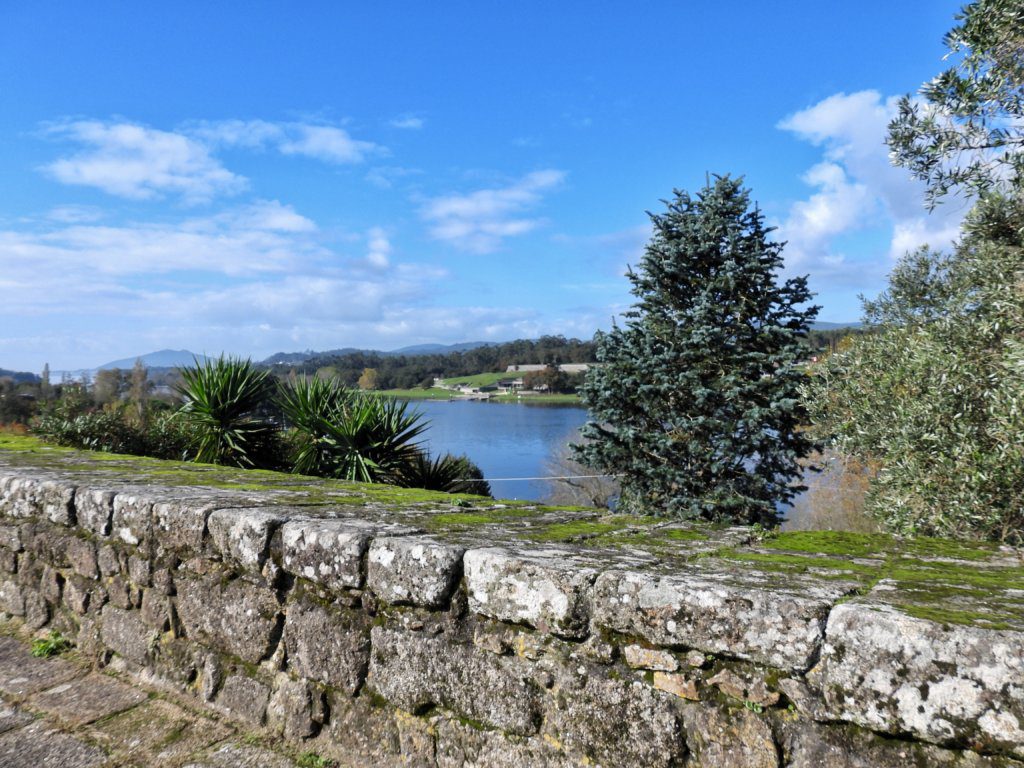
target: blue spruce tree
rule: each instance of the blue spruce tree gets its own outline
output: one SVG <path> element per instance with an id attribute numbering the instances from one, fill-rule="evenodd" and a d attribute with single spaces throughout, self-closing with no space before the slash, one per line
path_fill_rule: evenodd
<path id="1" fill-rule="evenodd" d="M 581 393 L 592 417 L 583 430 L 584 442 L 575 447 L 578 458 L 593 468 L 620 476 L 623 511 L 726 522 L 778 524 L 777 504 L 790 502 L 797 489 L 791 484 L 802 473 L 798 462 L 815 447 L 801 427 L 805 418 L 797 390 L 807 349 L 802 343 L 819 308 L 807 305 L 811 297 L 805 276 L 779 282 L 783 245 L 767 239 L 771 231 L 738 178 L 715 177 L 695 197 L 678 190 L 663 214 L 649 214 L 655 230 L 637 270 L 627 273 L 636 302 L 625 315 L 625 325 L 596 336 L 598 365 L 589 370 Z"/>

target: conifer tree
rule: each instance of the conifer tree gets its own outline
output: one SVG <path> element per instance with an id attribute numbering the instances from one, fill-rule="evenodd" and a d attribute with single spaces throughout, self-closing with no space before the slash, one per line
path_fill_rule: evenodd
<path id="1" fill-rule="evenodd" d="M 806 350 L 802 343 L 819 308 L 806 305 L 811 297 L 804 276 L 779 282 L 782 245 L 767 239 L 771 231 L 738 178 L 714 177 L 695 197 L 678 190 L 663 214 L 649 214 L 655 230 L 637 270 L 627 272 L 636 302 L 625 315 L 625 325 L 596 336 L 598 366 L 590 368 L 581 394 L 592 416 L 582 433 L 589 442 L 574 447 L 579 458 L 591 467 L 619 476 L 622 487 L 620 506 L 624 511 L 720 521 L 775 525 L 778 521 L 777 504 L 789 502 L 797 490 L 791 483 L 801 472 L 797 461 L 811 453 L 813 443 L 800 428 L 804 416 L 798 393 Z"/>

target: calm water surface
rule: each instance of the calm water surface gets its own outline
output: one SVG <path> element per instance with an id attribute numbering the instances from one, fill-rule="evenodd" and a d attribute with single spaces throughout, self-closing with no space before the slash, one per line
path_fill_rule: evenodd
<path id="1" fill-rule="evenodd" d="M 552 406 L 466 401 L 412 401 L 411 406 L 424 413 L 431 424 L 424 437 L 427 447 L 434 456 L 446 453 L 465 454 L 481 468 L 496 498 L 532 500 L 544 500 L 550 492 L 550 485 L 544 481 L 528 480 L 505 481 L 500 478 L 540 477 L 552 474 L 548 463 L 566 443 L 577 438 L 579 429 L 587 419 L 587 411 L 580 407 Z M 799 497 L 794 508 L 779 508 L 788 519 L 782 528 L 800 528 L 809 512 Z M 823 483 L 829 476 L 828 472 L 806 478 L 809 483 Z"/>
<path id="2" fill-rule="evenodd" d="M 575 407 L 531 405 L 470 401 L 415 401 L 410 406 L 423 412 L 431 424 L 424 437 L 430 451 L 434 456 L 446 453 L 465 454 L 480 467 L 498 498 L 541 500 L 548 494 L 548 484 L 542 481 L 501 481 L 497 478 L 537 477 L 551 474 L 546 465 L 567 441 L 574 439 L 587 417 L 586 409 Z"/>

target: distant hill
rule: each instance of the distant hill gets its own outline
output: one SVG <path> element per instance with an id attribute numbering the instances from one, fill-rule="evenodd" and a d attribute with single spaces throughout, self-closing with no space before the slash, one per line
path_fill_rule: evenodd
<path id="1" fill-rule="evenodd" d="M 187 350 L 174 350 L 166 349 L 134 357 L 111 361 L 100 366 L 95 370 L 104 370 L 116 368 L 121 369 L 130 369 L 135 365 L 136 359 L 141 359 L 146 368 L 170 368 L 191 365 L 197 359 L 201 362 L 207 359 L 202 355 L 198 355 Z"/>
<path id="2" fill-rule="evenodd" d="M 389 351 L 383 351 L 371 349 L 349 348 L 321 351 L 308 350 L 301 352 L 279 352 L 263 360 L 261 364 L 270 365 L 293 365 L 303 363 L 314 358 L 335 357 L 358 353 L 388 356 L 407 356 L 441 354 L 468 351 L 482 347 L 497 346 L 496 342 L 475 341 L 477 342 L 465 342 L 448 345 L 438 344 L 425 344 L 409 346 Z"/>
<path id="3" fill-rule="evenodd" d="M 816 321 L 811 324 L 811 330 L 833 330 L 845 328 L 858 328 L 862 326 L 862 323 L 858 322 L 836 322 Z"/>
<path id="4" fill-rule="evenodd" d="M 494 342 L 474 341 L 476 342 L 465 342 L 448 345 L 436 344 L 425 344 L 409 346 L 387 352 L 384 354 L 397 355 L 447 354 L 453 352 L 460 352 L 467 351 L 483 347 L 490 347 L 497 346 L 498 342 Z"/>
<path id="5" fill-rule="evenodd" d="M 22 372 L 5 369 L 0 368 L 0 378 L 9 377 L 16 383 L 36 383 L 40 381 L 40 377 L 36 374 L 29 372 Z"/>

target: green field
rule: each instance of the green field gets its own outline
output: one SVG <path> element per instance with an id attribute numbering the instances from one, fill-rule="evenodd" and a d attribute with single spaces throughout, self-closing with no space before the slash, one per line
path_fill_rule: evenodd
<path id="1" fill-rule="evenodd" d="M 518 374 L 503 372 L 489 372 L 472 375 L 448 378 L 442 380 L 446 386 L 466 385 L 476 387 L 487 386 L 495 384 L 500 380 L 508 378 L 513 379 L 518 377 Z"/>
<path id="2" fill-rule="evenodd" d="M 411 389 L 398 389 L 382 390 L 380 394 L 392 397 L 411 400 L 449 400 L 454 393 L 448 390 L 437 388 L 431 388 L 427 389 L 419 388 L 413 388 Z"/>

